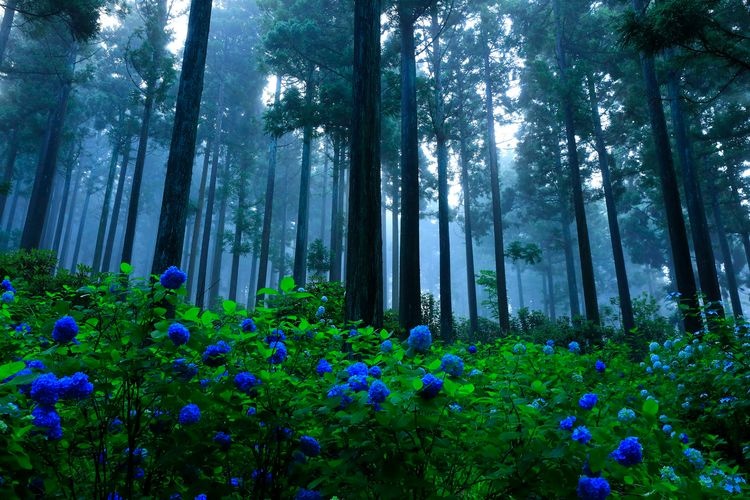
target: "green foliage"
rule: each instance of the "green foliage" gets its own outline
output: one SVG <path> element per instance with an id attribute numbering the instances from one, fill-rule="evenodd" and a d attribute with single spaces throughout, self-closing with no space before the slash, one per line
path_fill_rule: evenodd
<path id="1" fill-rule="evenodd" d="M 519 241 L 512 241 L 505 250 L 505 256 L 510 258 L 515 263 L 522 262 L 531 265 L 541 262 L 542 256 L 542 251 L 540 247 L 533 243 L 529 243 L 525 244 Z"/>
<path id="2" fill-rule="evenodd" d="M 16 300 L 0 305 L 0 323 L 7 333 L 0 340 L 0 445 L 6 451 L 0 458 L 0 494 L 8 498 L 24 496 L 34 489 L 61 496 L 105 498 L 114 491 L 126 498 L 206 495 L 230 498 L 293 498 L 300 488 L 319 490 L 327 498 L 489 498 L 572 497 L 584 469 L 601 475 L 621 497 L 724 498 L 724 485 L 743 457 L 737 453 L 747 441 L 748 415 L 745 388 L 748 348 L 746 331 L 738 329 L 729 350 L 721 351 L 712 333 L 696 344 L 686 337 L 656 348 L 668 370 L 651 368 L 652 375 L 628 360 L 624 346 L 609 342 L 590 354 L 574 354 L 558 344 L 554 349 L 510 338 L 479 344 L 477 354 L 470 354 L 463 343 L 449 346 L 436 342 L 427 353 L 413 356 L 389 331 L 367 327 L 341 330 L 326 316 L 340 309 L 344 294 L 339 284 L 321 283 L 302 291 L 287 277 L 278 290 L 265 290 L 273 305 L 253 311 L 255 330 L 240 326 L 250 313 L 233 301 L 225 301 L 219 311 L 203 311 L 184 301 L 185 288 L 166 290 L 156 281 L 125 280 L 115 274 L 75 289 L 66 287 L 40 294 L 18 279 Z M 59 378 L 83 371 L 94 385 L 94 394 L 79 401 L 64 399 L 55 404 L 64 429 L 61 440 L 48 440 L 30 417 L 36 406 L 26 386 L 36 379 L 42 370 L 15 376 L 30 360 L 39 360 Z M 334 386 L 347 384 L 348 368 L 356 361 L 379 367 L 389 394 L 374 405 L 366 392 L 343 391 L 347 399 L 326 396 Z M 626 468 L 609 456 L 628 435 L 638 437 L 643 447 L 643 462 Z M 80 327 L 76 343 L 55 344 L 49 339 L 56 319 L 70 314 Z M 706 470 L 696 471 L 683 454 L 686 445 L 662 429 L 664 419 L 705 455 Z M 585 445 L 575 442 L 558 422 L 571 415 L 590 430 L 593 438 Z M 210 363 L 201 353 L 221 340 L 232 348 L 219 363 Z M 452 377 L 440 370 L 445 353 L 463 358 L 463 372 Z M 176 321 L 191 331 L 187 344 L 175 346 L 167 330 Z M 429 372 L 444 383 L 435 398 L 426 398 L 422 378 Z M 195 424 L 180 424 L 179 413 L 188 404 L 198 405 L 202 416 Z M 271 362 L 280 348 L 266 338 L 280 328 L 288 355 L 280 363 Z M 310 435 L 320 443 L 320 454 L 303 455 L 300 437 Z M 249 370 L 261 384 L 243 389 L 234 384 L 236 375 Z M 586 393 L 596 393 L 599 399 L 592 411 L 579 408 L 578 400 Z M 178 358 L 194 364 L 196 376 L 186 376 L 173 366 Z M 616 415 L 623 406 L 635 410 L 636 420 L 622 423 Z M 661 477 L 660 467 L 673 466 L 679 481 Z M 214 439 L 219 431 L 231 436 L 231 445 L 223 446 Z M 701 486 L 699 474 L 711 475 L 715 487 Z M 529 329 L 538 327 L 533 312 L 522 319 Z M 316 373 L 320 359 L 326 359 L 333 370 Z M 322 304 L 327 308 L 321 319 L 308 316 Z M 393 342 L 391 351 L 380 350 L 384 339 Z M 595 370 L 596 359 L 606 362 L 606 371 Z M 24 321 L 32 330 L 14 327 Z M 733 397 L 729 403 L 718 402 L 720 397 Z M 690 357 L 679 354 L 690 347 Z"/>
<path id="3" fill-rule="evenodd" d="M 315 239 L 309 246 L 307 258 L 307 266 L 310 271 L 312 271 L 312 279 L 315 281 L 319 281 L 323 279 L 325 274 L 330 270 L 331 262 L 331 258 L 329 250 L 328 250 L 320 239 Z"/>

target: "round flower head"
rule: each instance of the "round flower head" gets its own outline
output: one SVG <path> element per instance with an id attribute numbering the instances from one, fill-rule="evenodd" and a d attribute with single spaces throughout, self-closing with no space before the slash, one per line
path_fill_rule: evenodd
<path id="1" fill-rule="evenodd" d="M 169 339 L 173 342 L 175 346 L 185 345 L 189 340 L 190 336 L 190 332 L 185 326 L 180 323 L 174 323 L 168 327 L 168 335 Z"/>
<path id="2" fill-rule="evenodd" d="M 288 355 L 287 348 L 283 342 L 278 341 L 270 344 L 270 347 L 275 350 L 271 356 L 268 361 L 272 364 L 279 364 L 285 361 Z"/>
<path id="3" fill-rule="evenodd" d="M 584 409 L 590 410 L 596 405 L 598 398 L 596 394 L 591 393 L 587 393 L 582 396 L 579 401 L 579 406 Z"/>
<path id="4" fill-rule="evenodd" d="M 597 372 L 602 373 L 604 372 L 606 368 L 606 364 L 602 361 L 601 360 L 597 360 L 595 364 L 595 369 Z"/>
<path id="5" fill-rule="evenodd" d="M 686 448 L 683 453 L 687 458 L 688 462 L 697 470 L 702 470 L 705 466 L 705 461 L 700 451 L 696 449 L 692 448 Z"/>
<path id="6" fill-rule="evenodd" d="M 198 367 L 193 363 L 189 363 L 183 358 L 179 358 L 173 361 L 172 368 L 175 374 L 182 380 L 187 382 L 193 378 L 198 372 Z"/>
<path id="7" fill-rule="evenodd" d="M 643 453 L 642 446 L 639 442 L 637 437 L 628 437 L 621 441 L 618 447 L 611 455 L 619 464 L 626 466 L 631 466 L 641 463 L 643 459 Z"/>
<path id="8" fill-rule="evenodd" d="M 322 296 L 321 298 L 321 302 L 325 302 L 324 303 L 328 302 L 328 297 L 326 296 Z"/>
<path id="9" fill-rule="evenodd" d="M 52 332 L 52 336 L 55 342 L 62 344 L 72 341 L 79 332 L 79 328 L 74 318 L 66 315 L 56 321 Z"/>
<path id="10" fill-rule="evenodd" d="M 678 437 L 679 441 L 684 444 L 687 444 L 689 441 L 689 437 L 684 433 L 680 433 Z"/>
<path id="11" fill-rule="evenodd" d="M 181 287 L 183 283 L 185 283 L 187 276 L 185 273 L 175 266 L 170 266 L 160 277 L 160 282 L 163 287 L 167 289 L 177 289 Z"/>
<path id="12" fill-rule="evenodd" d="M 349 376 L 367 376 L 368 372 L 368 368 L 366 364 L 362 362 L 357 362 L 347 367 L 346 371 Z"/>
<path id="13" fill-rule="evenodd" d="M 248 333 L 255 332 L 257 329 L 256 325 L 253 320 L 254 319 L 248 318 L 247 318 L 242 321 L 241 325 L 240 325 L 243 332 Z"/>
<path id="14" fill-rule="evenodd" d="M 670 434 L 673 432 L 673 428 L 671 425 L 667 424 L 665 424 L 664 426 L 663 424 L 662 430 L 664 433 L 669 435 Z"/>
<path id="15" fill-rule="evenodd" d="M 332 372 L 332 367 L 330 363 L 325 359 L 320 359 L 316 367 L 316 373 L 321 376 L 322 376 L 326 373 L 328 373 Z"/>
<path id="16" fill-rule="evenodd" d="M 347 407 L 353 400 L 349 394 L 349 387 L 346 383 L 332 387 L 327 394 L 327 398 L 333 399 L 338 397 L 340 400 L 339 409 L 343 409 Z"/>
<path id="17" fill-rule="evenodd" d="M 0 296 L 0 300 L 4 303 L 8 304 L 13 303 L 15 299 L 15 295 L 14 292 L 10 291 L 6 291 Z"/>
<path id="18" fill-rule="evenodd" d="M 33 400 L 41 405 L 52 407 L 57 401 L 59 396 L 59 382 L 56 376 L 51 373 L 47 373 L 38 376 L 31 385 L 30 395 Z"/>
<path id="19" fill-rule="evenodd" d="M 575 341 L 571 341 L 568 346 L 569 351 L 572 353 L 579 353 L 580 351 L 580 347 L 579 343 Z"/>
<path id="20" fill-rule="evenodd" d="M 93 392 L 94 386 L 88 379 L 87 375 L 81 372 L 77 372 L 69 377 L 64 377 L 59 380 L 59 394 L 62 399 L 82 400 L 90 396 Z"/>
<path id="21" fill-rule="evenodd" d="M 469 345 L 467 349 L 468 353 L 472 354 L 476 354 L 477 352 L 477 347 L 474 345 Z"/>
<path id="22" fill-rule="evenodd" d="M 542 350 L 545 355 L 553 355 L 554 353 L 554 348 L 553 346 L 545 345 Z"/>
<path id="23" fill-rule="evenodd" d="M 178 418 L 178 422 L 183 425 L 191 425 L 196 423 L 200 421 L 201 415 L 200 408 L 195 404 L 188 404 L 181 409 Z"/>
<path id="24" fill-rule="evenodd" d="M 368 371 L 368 375 L 373 378 L 378 379 L 382 378 L 382 371 L 380 367 L 376 365 L 377 366 L 372 366 Z"/>
<path id="25" fill-rule="evenodd" d="M 584 426 L 578 426 L 573 430 L 572 435 L 572 439 L 582 444 L 586 444 L 591 440 L 592 436 L 589 430 Z"/>
<path id="26" fill-rule="evenodd" d="M 364 391 L 368 389 L 368 384 L 365 376 L 359 375 L 354 375 L 348 378 L 348 383 L 349 387 L 353 392 L 357 392 Z"/>
<path id="27" fill-rule="evenodd" d="M 36 407 L 32 412 L 32 423 L 34 426 L 46 429 L 46 435 L 49 440 L 58 440 L 62 438 L 63 431 L 61 425 L 60 416 L 54 408 L 42 405 Z"/>
<path id="28" fill-rule="evenodd" d="M 584 500 L 604 500 L 610 495 L 611 491 L 610 486 L 606 479 L 599 477 L 590 477 L 582 476 L 579 480 L 577 488 L 577 493 L 578 497 Z"/>
<path id="29" fill-rule="evenodd" d="M 264 341 L 270 345 L 276 342 L 282 342 L 286 340 L 286 336 L 283 330 L 279 329 L 275 329 L 270 332 L 270 334 L 265 337 Z"/>
<path id="30" fill-rule="evenodd" d="M 512 349 L 514 354 L 525 354 L 526 352 L 526 348 L 525 344 L 521 343 L 518 343 L 514 345 L 513 349 Z"/>
<path id="31" fill-rule="evenodd" d="M 388 340 L 385 340 L 381 343 L 380 350 L 385 353 L 388 353 L 392 351 L 393 347 L 392 341 L 387 339 Z"/>
<path id="32" fill-rule="evenodd" d="M 425 325 L 421 325 L 412 329 L 408 338 L 407 341 L 408 346 L 416 352 L 423 353 L 428 351 L 432 342 L 432 336 L 429 328 Z"/>
<path id="33" fill-rule="evenodd" d="M 208 366 L 213 367 L 217 367 L 225 364 L 226 360 L 225 355 L 231 351 L 231 347 L 224 341 L 222 340 L 214 344 L 208 345 L 202 356 L 203 363 Z"/>
<path id="34" fill-rule="evenodd" d="M 431 374 L 426 374 L 422 379 L 423 386 L 419 392 L 420 396 L 426 399 L 431 399 L 437 396 L 443 386 L 443 381 L 437 378 Z"/>
<path id="35" fill-rule="evenodd" d="M 301 488 L 297 493 L 294 498 L 294 500 L 322 500 L 323 498 L 322 494 L 317 491 Z"/>
<path id="36" fill-rule="evenodd" d="M 658 350 L 660 347 L 659 343 L 655 342 L 651 342 L 649 345 L 649 350 L 650 352 L 654 352 Z"/>
<path id="37" fill-rule="evenodd" d="M 307 435 L 303 435 L 300 439 L 300 449 L 305 456 L 310 457 L 316 457 L 320 455 L 321 449 L 319 442 L 313 437 Z"/>
<path id="38" fill-rule="evenodd" d="M 261 381 L 254 375 L 249 372 L 245 371 L 237 374 L 234 379 L 234 383 L 236 388 L 240 391 L 248 395 L 251 395 L 255 387 L 261 385 Z"/>
<path id="39" fill-rule="evenodd" d="M 545 343 L 546 346 L 553 347 L 555 346 L 555 341 L 551 339 L 548 339 Z"/>
<path id="40" fill-rule="evenodd" d="M 680 478 L 675 472 L 674 468 L 670 466 L 664 466 L 660 468 L 660 475 L 662 480 L 666 480 L 674 483 L 678 482 Z"/>
<path id="41" fill-rule="evenodd" d="M 576 420 L 576 416 L 569 416 L 559 422 L 559 428 L 563 430 L 569 431 L 572 430 L 574 424 Z"/>
<path id="42" fill-rule="evenodd" d="M 230 448 L 232 441 L 231 435 L 222 431 L 218 431 L 214 436 L 213 441 L 217 443 L 224 451 Z"/>
<path id="43" fill-rule="evenodd" d="M 464 369 L 464 365 L 463 360 L 459 357 L 455 355 L 451 354 L 446 354 L 442 357 L 440 370 L 444 371 L 449 375 L 454 377 L 458 377 L 462 374 Z"/>
<path id="44" fill-rule="evenodd" d="M 15 331 L 22 334 L 26 334 L 31 332 L 32 330 L 29 324 L 24 322 L 22 323 L 21 323 L 15 327 Z"/>
<path id="45" fill-rule="evenodd" d="M 322 317 L 325 313 L 325 307 L 321 305 L 322 306 L 319 306 L 316 312 L 316 317 L 318 318 Z"/>
<path id="46" fill-rule="evenodd" d="M 376 380 L 372 385 L 369 390 L 368 396 L 370 402 L 376 404 L 384 402 L 390 392 L 384 383 L 380 380 Z"/>
<path id="47" fill-rule="evenodd" d="M 636 414 L 632 409 L 628 408 L 622 408 L 618 413 L 617 417 L 620 422 L 627 423 L 634 421 L 636 418 Z"/>
<path id="48" fill-rule="evenodd" d="M 7 278 L 2 280 L 2 282 L 0 282 L 0 289 L 4 290 L 5 291 L 14 293 L 17 291 L 16 290 L 8 279 Z"/>

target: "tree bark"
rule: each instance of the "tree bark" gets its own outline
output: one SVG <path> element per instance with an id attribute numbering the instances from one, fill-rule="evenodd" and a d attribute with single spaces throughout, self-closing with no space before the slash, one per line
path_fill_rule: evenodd
<path id="1" fill-rule="evenodd" d="M 348 225 L 347 235 L 345 316 L 348 321 L 362 320 L 364 324 L 379 327 L 383 324 L 381 193 L 380 139 L 381 123 L 380 70 L 380 26 L 381 0 L 355 0 L 353 82 L 353 108 L 350 165 Z"/>
<path id="2" fill-rule="evenodd" d="M 13 21 L 18 0 L 8 0 L 4 8 L 4 12 L 2 22 L 0 25 L 0 70 L 3 66 L 7 45 L 12 27 Z"/>
<path id="3" fill-rule="evenodd" d="M 239 269 L 241 255 L 242 237 L 245 225 L 244 219 L 244 215 L 246 192 L 246 184 L 247 180 L 244 171 L 246 171 L 247 165 L 243 165 L 243 172 L 239 175 L 238 196 L 238 204 L 235 216 L 235 225 L 233 242 L 232 247 L 232 264 L 230 277 L 229 294 L 229 300 L 237 301 L 237 289 Z"/>
<path id="4" fill-rule="evenodd" d="M 8 195 L 12 190 L 13 176 L 15 164 L 18 153 L 18 127 L 15 127 L 10 136 L 3 178 L 3 191 L 0 195 L 0 221 L 2 219 L 7 202 Z"/>
<path id="5" fill-rule="evenodd" d="M 118 229 L 120 216 L 120 212 L 124 191 L 124 187 L 127 176 L 127 170 L 131 159 L 132 139 L 129 135 L 125 140 L 122 164 L 119 175 L 111 217 L 107 234 L 107 241 L 105 247 L 101 269 L 105 271 L 111 271 L 113 251 L 115 239 Z"/>
<path id="6" fill-rule="evenodd" d="M 274 136 L 270 139 L 269 146 L 267 179 L 265 194 L 265 202 L 261 240 L 259 263 L 258 278 L 257 283 L 255 283 L 255 292 L 267 286 L 267 279 L 269 259 L 271 231 L 273 208 L 277 156 L 278 138 Z M 281 86 L 281 75 L 276 75 L 276 82 L 274 102 L 274 106 L 278 106 L 280 100 Z M 253 291 L 253 282 L 250 281 L 249 296 L 254 296 Z M 258 302 L 262 301 L 264 297 L 257 297 Z"/>
<path id="7" fill-rule="evenodd" d="M 77 177 L 74 187 L 68 216 L 64 232 L 64 237 L 61 243 L 61 248 L 59 252 L 58 265 L 59 268 L 65 268 L 65 264 L 70 245 L 70 242 L 72 230 L 72 224 L 74 217 L 80 185 L 84 176 L 84 172 L 80 172 Z"/>
<path id="8" fill-rule="evenodd" d="M 609 156 L 606 149 L 598 106 L 598 99 L 593 79 L 589 75 L 587 82 L 596 148 L 598 156 L 607 211 L 607 216 L 614 262 L 623 330 L 627 333 L 635 328 L 632 304 L 617 214 L 616 202 L 614 196 L 609 166 Z"/>
<path id="9" fill-rule="evenodd" d="M 228 192 L 228 180 L 232 156 L 228 147 L 225 158 L 225 162 L 222 173 L 222 185 L 218 194 L 220 195 L 220 201 L 216 231 L 214 237 L 214 245 L 210 284 L 207 291 L 210 297 L 209 304 L 213 307 L 217 307 L 217 299 L 220 295 L 221 289 L 221 275 L 224 246 L 223 242 L 225 229 L 226 212 Z"/>
<path id="10" fill-rule="evenodd" d="M 65 176 L 61 199 L 60 207 L 57 216 L 57 222 L 52 245 L 52 249 L 59 254 L 64 222 L 68 211 L 67 207 L 72 179 L 72 175 L 75 162 L 75 149 L 72 149 L 71 153 L 71 157 L 67 163 L 65 170 Z"/>
<path id="11" fill-rule="evenodd" d="M 92 192 L 88 181 L 86 187 L 86 195 L 78 228 L 77 236 L 70 269 L 74 272 L 77 266 L 85 227 L 89 211 L 88 210 Z"/>
<path id="12" fill-rule="evenodd" d="M 191 4 L 186 41 L 176 103 L 175 117 L 167 164 L 165 184 L 156 242 L 152 273 L 160 273 L 169 266 L 180 262 L 186 224 L 198 121 L 203 87 L 208 39 L 210 27 L 212 0 L 192 0 Z"/>
<path id="13" fill-rule="evenodd" d="M 416 65 L 414 32 L 415 14 L 412 8 L 406 7 L 406 0 L 400 0 L 398 4 L 398 13 L 401 38 L 401 60 L 400 65 L 401 77 L 401 216 L 399 322 L 402 328 L 408 330 L 422 323 L 421 306 L 419 218 L 419 201 L 420 197 L 419 174 L 418 137 L 416 82 Z"/>
<path id="14" fill-rule="evenodd" d="M 464 225 L 465 241 L 466 267 L 467 291 L 469 314 L 469 323 L 470 327 L 469 338 L 471 342 L 479 329 L 478 322 L 478 311 L 476 289 L 473 247 L 472 222 L 471 217 L 471 194 L 469 174 L 468 170 L 469 158 L 468 150 L 466 145 L 467 135 L 465 122 L 462 120 L 460 126 L 460 132 L 461 136 L 459 140 L 461 169 L 461 182 L 463 194 Z M 462 111 L 458 111 L 460 120 L 463 115 Z"/>
<path id="15" fill-rule="evenodd" d="M 554 286 L 554 279 L 551 265 L 549 262 L 546 267 L 546 275 L 547 287 L 549 295 L 549 315 L 551 321 L 556 321 L 556 300 Z"/>
<path id="16" fill-rule="evenodd" d="M 121 137 L 115 137 L 115 143 L 112 151 L 107 181 L 102 207 L 99 225 L 97 233 L 96 242 L 92 267 L 94 272 L 99 272 L 102 270 L 101 261 L 107 224 L 114 181 L 116 173 L 117 161 L 120 155 L 120 150 L 122 146 Z"/>
<path id="17" fill-rule="evenodd" d="M 600 320 L 593 265 L 585 209 L 575 133 L 574 104 L 572 95 L 573 85 L 567 74 L 568 70 L 567 57 L 562 24 L 562 13 L 560 9 L 560 0 L 555 0 L 554 4 L 556 31 L 556 52 L 562 88 L 562 93 L 561 97 L 566 136 L 568 164 L 573 195 L 573 201 L 577 233 L 585 311 L 587 320 L 598 325 Z"/>
<path id="18" fill-rule="evenodd" d="M 563 173 L 561 155 L 560 151 L 556 148 L 555 155 L 555 171 L 558 182 L 558 205 L 560 213 L 561 229 L 563 240 L 563 247 L 565 258 L 569 300 L 571 319 L 574 319 L 580 315 L 580 307 L 578 297 L 578 288 L 576 278 L 576 270 L 574 260 L 572 237 L 570 231 L 570 225 L 569 206 L 565 190 L 562 184 L 564 178 Z"/>
<path id="19" fill-rule="evenodd" d="M 296 285 L 301 286 L 306 285 L 307 267 L 307 251 L 309 224 L 309 206 L 311 163 L 311 148 L 313 127 L 311 121 L 311 117 L 307 116 L 303 129 L 303 142 L 298 210 L 296 225 L 296 237 L 293 274 Z M 314 92 L 314 65 L 310 63 L 305 83 L 305 105 L 308 112 L 312 107 Z"/>
<path id="20" fill-rule="evenodd" d="M 202 172 L 199 186 L 197 208 L 193 228 L 192 239 L 189 252 L 188 271 L 187 275 L 190 279 L 188 289 L 188 297 L 192 297 L 194 288 L 193 283 L 198 281 L 193 279 L 199 248 L 198 243 L 201 237 L 201 224 L 206 193 L 206 186 L 209 164 L 211 156 L 211 140 L 209 139 L 206 143 L 203 156 Z"/>
<path id="21" fill-rule="evenodd" d="M 342 277 L 342 257 L 341 253 L 342 223 L 341 219 L 343 200 L 343 162 L 342 158 L 343 140 L 337 132 L 334 137 L 334 151 L 333 174 L 331 225 L 331 264 L 330 281 L 334 282 L 341 281 Z"/>
<path id="22" fill-rule="evenodd" d="M 392 281 L 391 300 L 391 308 L 398 313 L 399 303 L 400 278 L 399 261 L 399 205 L 399 197 L 398 181 L 393 180 L 392 190 L 393 188 L 391 217 L 392 223 L 391 240 L 391 277 Z"/>
<path id="23" fill-rule="evenodd" d="M 69 74 L 62 77 L 58 91 L 56 103 L 49 116 L 46 133 L 30 199 L 20 244 L 21 248 L 27 250 L 40 247 L 43 229 L 48 211 L 61 139 L 70 95 L 77 51 L 77 43 L 73 41 L 69 49 L 67 65 Z"/>
<path id="24" fill-rule="evenodd" d="M 717 195 L 717 191 L 718 187 L 714 185 L 710 191 L 713 221 L 720 247 L 729 296 L 732 307 L 732 313 L 735 318 L 741 318 L 743 315 L 742 308 L 731 251 Z M 706 313 L 711 316 L 719 314 L 717 312 L 711 313 L 710 308 Z"/>
<path id="25" fill-rule="evenodd" d="M 682 302 L 687 306 L 690 313 L 684 318 L 685 328 L 688 333 L 700 335 L 703 327 L 698 311 L 697 292 L 689 249 L 687 234 L 681 208 L 680 198 L 667 130 L 666 122 L 657 80 L 653 56 L 641 52 L 640 57 L 645 87 L 645 93 L 657 159 L 661 187 L 664 203 L 677 287 Z M 641 16 L 644 10 L 644 0 L 631 0 L 637 16 Z"/>

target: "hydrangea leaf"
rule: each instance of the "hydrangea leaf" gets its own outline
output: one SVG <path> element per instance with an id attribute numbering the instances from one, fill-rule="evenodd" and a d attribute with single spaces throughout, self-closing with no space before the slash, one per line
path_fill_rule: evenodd
<path id="1" fill-rule="evenodd" d="M 642 412 L 647 416 L 653 418 L 658 414 L 659 409 L 659 405 L 656 401 L 652 399 L 647 399 L 643 404 L 642 408 Z"/>
<path id="2" fill-rule="evenodd" d="M 3 380 L 12 375 L 20 371 L 25 368 L 25 363 L 21 361 L 14 362 L 3 364 L 5 365 L 0 366 L 0 380 Z"/>
<path id="3" fill-rule="evenodd" d="M 291 292 L 294 288 L 295 285 L 293 277 L 288 276 L 286 277 L 285 277 L 280 281 L 279 286 L 280 290 L 285 293 Z"/>

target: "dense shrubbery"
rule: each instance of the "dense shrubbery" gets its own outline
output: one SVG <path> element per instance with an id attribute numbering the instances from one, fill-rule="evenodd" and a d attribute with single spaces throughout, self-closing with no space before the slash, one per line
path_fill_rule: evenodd
<path id="1" fill-rule="evenodd" d="M 445 497 L 480 498 L 604 497 L 608 496 L 723 497 L 745 487 L 736 467 L 748 458 L 747 333 L 737 330 L 735 346 L 718 346 L 712 333 L 696 343 L 684 336 L 649 346 L 655 356 L 642 366 L 629 361 L 625 348 L 610 342 L 585 355 L 562 344 L 529 343 L 510 338 L 477 345 L 440 345 L 423 326 L 402 343 L 385 330 L 338 328 L 332 316 L 343 295 L 332 289 L 300 291 L 289 278 L 271 298 L 275 308 L 258 308 L 251 317 L 235 302 L 225 301 L 220 312 L 202 311 L 184 302 L 184 287 L 166 288 L 161 284 L 112 276 L 78 288 L 64 287 L 39 296 L 24 278 L 9 275 L 17 293 L 0 309 L 0 322 L 5 332 L 0 342 L 0 442 L 0 494 L 10 497 L 49 493 L 69 497 L 214 497 L 243 498 L 422 498 Z M 172 287 L 174 274 L 162 282 Z"/>

